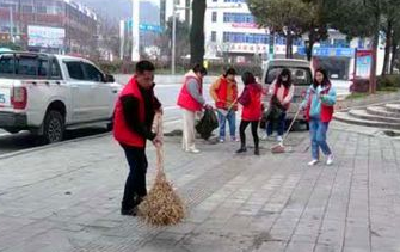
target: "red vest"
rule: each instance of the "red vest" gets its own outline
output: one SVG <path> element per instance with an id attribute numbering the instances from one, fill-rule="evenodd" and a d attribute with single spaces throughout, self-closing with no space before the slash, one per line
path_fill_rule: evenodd
<path id="1" fill-rule="evenodd" d="M 320 121 L 326 123 L 328 123 L 332 121 L 334 110 L 334 106 L 324 105 L 326 104 L 321 103 Z M 310 121 L 310 114 L 311 104 L 313 97 L 315 94 L 315 90 L 310 90 L 308 101 L 307 100 L 306 115 L 307 121 Z M 329 86 L 323 91 L 319 94 L 325 94 L 329 93 L 330 89 L 331 89 L 331 85 L 329 83 Z"/>
<path id="2" fill-rule="evenodd" d="M 253 122 L 254 121 L 259 121 L 261 116 L 261 88 L 257 85 L 259 84 L 253 84 L 250 86 L 246 88 L 250 89 L 248 91 L 250 94 L 251 99 L 250 104 L 243 106 L 242 111 L 242 115 L 241 117 L 243 121 Z"/>
<path id="3" fill-rule="evenodd" d="M 129 95 L 139 99 L 140 103 L 140 107 L 139 109 L 140 113 L 139 117 L 141 122 L 144 123 L 145 117 L 144 102 L 142 96 L 135 78 L 131 78 L 129 82 L 123 89 L 118 98 L 115 109 L 115 114 L 113 128 L 113 133 L 114 137 L 119 143 L 133 147 L 145 147 L 146 141 L 143 137 L 139 135 L 134 133 L 127 125 L 123 113 L 123 109 L 121 99 L 121 97 Z"/>
<path id="4" fill-rule="evenodd" d="M 197 100 L 192 97 L 187 88 L 187 86 L 190 80 L 195 79 L 198 83 L 199 93 L 202 94 L 202 83 L 195 75 L 190 73 L 190 74 L 185 75 L 185 79 L 179 94 L 178 100 L 177 104 L 182 108 L 186 110 L 193 111 L 201 111 L 203 106 L 203 105 L 197 102 Z"/>
<path id="5" fill-rule="evenodd" d="M 219 109 L 227 110 L 228 108 L 227 100 L 228 96 L 228 88 L 229 82 L 227 78 L 221 78 L 220 81 L 220 85 L 218 89 L 216 92 L 217 97 L 220 101 L 221 102 L 216 102 L 216 107 Z M 235 85 L 232 86 L 233 97 L 232 98 L 232 102 L 234 101 L 235 103 L 233 107 L 234 111 L 237 111 L 238 109 L 237 94 L 237 89 L 236 82 L 235 81 Z"/>
<path id="6" fill-rule="evenodd" d="M 283 98 L 285 98 L 289 95 L 290 87 L 285 87 L 284 85 L 284 93 Z M 282 106 L 284 107 L 286 111 L 288 111 L 290 106 L 290 103 L 286 104 Z M 278 91 L 279 87 L 277 85 L 275 86 L 274 95 L 277 96 Z"/>

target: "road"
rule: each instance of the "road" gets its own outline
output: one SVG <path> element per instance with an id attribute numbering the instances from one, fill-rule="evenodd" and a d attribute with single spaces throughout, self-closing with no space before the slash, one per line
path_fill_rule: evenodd
<path id="1" fill-rule="evenodd" d="M 182 117 L 180 109 L 176 104 L 177 97 L 183 80 L 183 76 L 177 75 L 178 76 L 166 75 L 155 75 L 156 89 L 156 93 L 163 105 L 165 112 L 164 120 L 167 122 L 173 122 L 178 121 Z M 0 129 L 0 154 L 8 153 L 28 148 L 36 147 L 38 146 L 34 139 L 27 134 L 10 135 Z M 105 132 L 101 130 L 96 130 L 89 129 L 89 130 L 75 131 L 67 138 L 70 139 L 100 134 Z M 218 77 L 214 76 L 206 76 L 204 80 L 204 94 L 206 103 L 213 104 L 213 103 L 209 94 L 209 90 L 210 84 Z M 335 81 L 334 84 L 337 88 L 340 95 L 346 94 L 349 87 L 349 83 L 344 81 Z M 118 83 L 122 84 L 127 83 L 131 75 L 116 75 L 115 77 Z M 240 80 L 239 90 L 242 90 L 243 86 Z"/>

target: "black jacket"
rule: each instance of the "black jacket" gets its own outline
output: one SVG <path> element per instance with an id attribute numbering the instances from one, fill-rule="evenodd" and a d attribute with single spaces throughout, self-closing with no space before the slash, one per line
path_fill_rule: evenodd
<path id="1" fill-rule="evenodd" d="M 148 140 L 153 141 L 156 135 L 153 133 L 152 128 L 154 118 L 156 111 L 161 108 L 161 104 L 154 94 L 154 85 L 149 89 L 147 90 L 139 86 L 140 91 L 142 95 L 144 103 L 144 110 L 145 118 L 144 123 L 140 123 L 140 110 L 139 108 L 140 104 L 140 100 L 134 96 L 128 95 L 121 97 L 124 118 L 127 125 L 130 129 L 132 131 Z"/>

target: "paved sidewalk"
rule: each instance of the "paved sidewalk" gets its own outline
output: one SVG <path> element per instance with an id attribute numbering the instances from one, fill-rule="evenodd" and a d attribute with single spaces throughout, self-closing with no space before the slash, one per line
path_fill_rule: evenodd
<path id="1" fill-rule="evenodd" d="M 330 137 L 336 156 L 335 166 L 329 167 L 324 166 L 306 167 L 310 155 L 303 150 L 308 146 L 307 133 L 293 134 L 291 138 L 291 153 L 271 155 L 267 148 L 263 149 L 261 158 L 250 154 L 240 156 L 232 154 L 239 143 L 229 143 L 214 145 L 198 145 L 204 151 L 198 155 L 189 155 L 181 152 L 179 138 L 168 137 L 166 168 L 170 177 L 187 203 L 189 215 L 187 219 L 177 227 L 163 228 L 149 228 L 135 218 L 118 215 L 123 186 L 127 173 L 127 167 L 121 150 L 109 136 L 68 143 L 0 160 L 0 252 L 112 252 L 116 251 L 143 252 L 183 251 L 198 252 L 226 251 L 263 252 L 294 251 L 298 252 L 375 251 L 389 252 L 400 251 L 400 233 L 396 232 L 400 224 L 400 181 L 399 164 L 400 142 L 343 131 L 332 130 Z M 150 185 L 154 177 L 153 168 L 154 152 L 151 147 L 147 154 L 151 162 L 148 181 Z"/>

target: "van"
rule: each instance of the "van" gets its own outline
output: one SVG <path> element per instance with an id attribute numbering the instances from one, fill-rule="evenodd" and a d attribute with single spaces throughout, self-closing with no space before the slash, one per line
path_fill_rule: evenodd
<path id="1" fill-rule="evenodd" d="M 293 98 L 291 101 L 290 109 L 287 113 L 286 120 L 292 121 L 302 102 L 306 95 L 308 88 L 313 82 L 312 69 L 310 62 L 304 60 L 284 59 L 275 59 L 265 63 L 264 68 L 263 80 L 262 84 L 266 94 L 263 99 L 265 109 L 268 109 L 270 101 L 272 95 L 269 91 L 269 87 L 278 76 L 281 72 L 283 68 L 288 68 L 291 73 L 291 77 L 292 85 L 295 85 L 295 93 Z M 296 118 L 296 122 L 307 124 L 308 129 L 308 123 L 306 119 L 305 111 L 300 111 L 300 115 Z M 287 127 L 290 124 L 286 123 Z"/>

